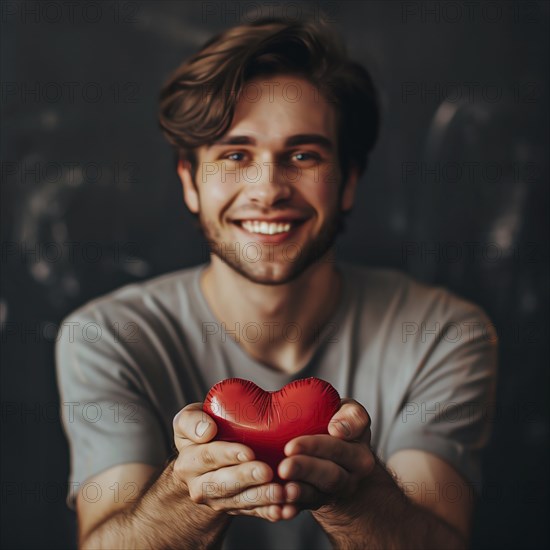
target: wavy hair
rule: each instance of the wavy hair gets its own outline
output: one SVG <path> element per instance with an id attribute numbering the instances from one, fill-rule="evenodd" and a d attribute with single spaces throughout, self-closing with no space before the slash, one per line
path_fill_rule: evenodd
<path id="1" fill-rule="evenodd" d="M 307 79 L 335 108 L 337 117 L 338 155 L 343 181 L 347 179 L 350 167 L 354 165 L 361 175 L 367 167 L 368 155 L 376 142 L 379 126 L 379 111 L 377 94 L 367 69 L 349 58 L 344 44 L 326 22 L 288 21 L 282 18 L 264 18 L 251 23 L 230 28 L 209 39 L 198 52 L 185 61 L 171 74 L 160 93 L 159 123 L 168 141 L 175 147 L 178 158 L 189 160 L 194 175 L 197 168 L 195 148 L 212 143 L 227 132 L 231 124 L 238 99 L 246 83 L 256 77 L 293 74 Z"/>

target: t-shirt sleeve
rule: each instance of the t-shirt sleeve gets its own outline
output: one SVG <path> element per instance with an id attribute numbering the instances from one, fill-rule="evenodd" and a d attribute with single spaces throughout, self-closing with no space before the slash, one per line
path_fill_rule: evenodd
<path id="1" fill-rule="evenodd" d="M 480 308 L 458 299 L 449 299 L 446 305 L 445 312 L 426 320 L 416 335 L 416 348 L 420 353 L 416 374 L 411 383 L 407 397 L 395 419 L 387 441 L 386 454 L 388 458 L 397 451 L 403 449 L 419 449 L 435 454 L 453 466 L 478 493 L 482 489 L 481 454 L 489 438 L 493 419 L 497 364 L 497 337 L 492 323 Z"/>
<path id="2" fill-rule="evenodd" d="M 159 417 L 141 387 L 139 375 L 128 359 L 128 351 L 111 326 L 97 320 L 93 314 L 72 314 L 64 319 L 58 332 L 55 351 L 57 381 L 59 390 L 62 425 L 68 440 L 70 453 L 70 474 L 66 504 L 74 511 L 77 495 L 89 478 L 113 466 L 125 463 L 143 463 L 161 467 L 167 457 L 166 442 L 161 430 Z"/>

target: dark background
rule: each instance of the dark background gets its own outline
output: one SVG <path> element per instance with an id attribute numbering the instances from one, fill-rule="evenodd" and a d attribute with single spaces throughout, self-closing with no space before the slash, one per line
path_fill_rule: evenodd
<path id="1" fill-rule="evenodd" d="M 273 2 L 271 8 L 259 2 L 83 2 L 70 9 L 65 2 L 2 2 L 1 74 L 2 236 L 2 282 L 0 312 L 2 347 L 1 387 L 2 439 L 2 548 L 73 548 L 75 515 L 66 508 L 65 497 L 69 465 L 67 447 L 59 421 L 53 354 L 56 328 L 64 316 L 84 302 L 121 285 L 207 260 L 206 249 L 184 206 L 171 152 L 156 126 L 156 99 L 161 84 L 171 70 L 218 30 L 268 14 L 295 16 L 323 12 L 345 36 L 352 55 L 369 67 L 382 94 L 383 128 L 345 233 L 338 242 L 338 256 L 354 263 L 396 267 L 426 282 L 440 284 L 482 305 L 495 323 L 501 341 L 497 409 L 491 441 L 484 460 L 485 490 L 475 517 L 474 548 L 542 548 L 548 546 L 548 180 L 548 2 Z"/>

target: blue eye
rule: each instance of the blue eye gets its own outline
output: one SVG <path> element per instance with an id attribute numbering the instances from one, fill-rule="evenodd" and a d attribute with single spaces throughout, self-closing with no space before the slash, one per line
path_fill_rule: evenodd
<path id="1" fill-rule="evenodd" d="M 241 158 L 230 158 L 236 156 L 243 155 L 243 153 L 237 152 L 230 154 L 223 158 L 225 158 L 234 161 L 238 161 L 243 159 Z"/>
<path id="2" fill-rule="evenodd" d="M 304 161 L 311 160 L 318 160 L 319 156 L 315 154 L 307 153 L 298 153 L 294 155 L 297 159 L 298 160 Z M 297 157 L 302 157 L 300 158 Z"/>

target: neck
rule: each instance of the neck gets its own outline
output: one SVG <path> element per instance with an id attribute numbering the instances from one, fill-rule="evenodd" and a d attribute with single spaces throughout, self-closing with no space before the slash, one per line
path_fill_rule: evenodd
<path id="1" fill-rule="evenodd" d="M 201 285 L 205 297 L 220 323 L 224 323 L 224 328 L 253 358 L 275 369 L 291 373 L 296 372 L 304 366 L 314 352 L 319 334 L 336 309 L 341 293 L 341 276 L 332 261 L 325 261 L 333 251 L 329 251 L 323 258 L 311 265 L 296 279 L 281 285 L 256 284 L 235 271 L 216 256 L 212 256 L 211 263 L 202 275 Z"/>

